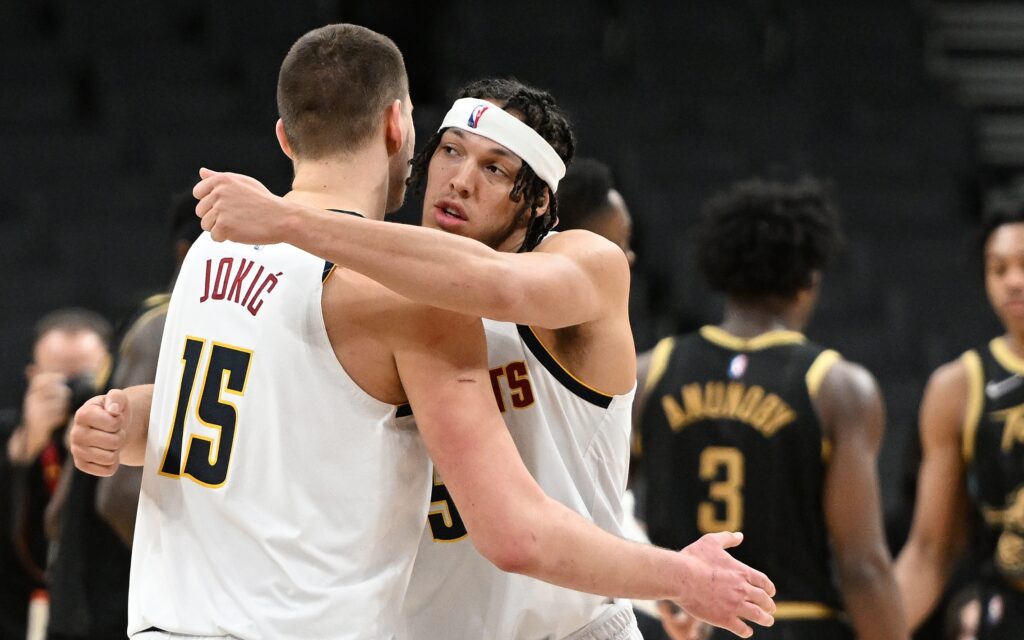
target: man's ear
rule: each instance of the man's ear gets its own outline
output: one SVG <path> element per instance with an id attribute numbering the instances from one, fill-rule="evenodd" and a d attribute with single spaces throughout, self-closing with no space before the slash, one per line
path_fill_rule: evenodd
<path id="1" fill-rule="evenodd" d="M 536 208 L 538 217 L 547 213 L 551 200 L 551 194 L 550 187 L 546 186 L 541 194 L 537 197 L 537 204 Z"/>
<path id="2" fill-rule="evenodd" d="M 392 156 L 400 152 L 403 148 L 405 140 L 405 135 L 402 128 L 403 121 L 402 106 L 402 101 L 395 99 L 385 112 L 385 120 L 384 127 L 386 147 L 388 155 Z"/>
<path id="3" fill-rule="evenodd" d="M 279 118 L 276 123 L 275 132 L 282 152 L 290 159 L 294 162 L 295 159 L 293 151 L 287 137 L 282 119 Z"/>

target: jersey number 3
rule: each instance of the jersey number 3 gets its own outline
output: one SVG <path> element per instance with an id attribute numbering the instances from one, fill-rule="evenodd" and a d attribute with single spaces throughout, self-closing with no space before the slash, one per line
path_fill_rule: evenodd
<path id="1" fill-rule="evenodd" d="M 236 429 L 237 407 L 223 398 L 223 394 L 244 395 L 252 354 L 250 350 L 214 342 L 207 351 L 207 340 L 187 336 L 182 356 L 183 370 L 170 434 L 159 473 L 167 477 L 178 478 L 185 476 L 206 487 L 219 488 L 226 481 Z M 205 350 L 209 353 L 199 390 L 199 398 L 195 405 L 195 415 L 201 425 L 207 428 L 208 435 L 191 434 L 182 460 L 186 418 L 192 405 L 193 391 Z"/>
<path id="2" fill-rule="evenodd" d="M 744 484 L 744 457 L 741 451 L 732 447 L 707 447 L 702 451 L 699 462 L 699 474 L 701 481 L 710 482 L 708 492 L 710 500 L 699 503 L 697 524 L 701 533 L 713 533 L 723 531 L 740 531 L 743 526 L 743 498 L 742 491 Z"/>

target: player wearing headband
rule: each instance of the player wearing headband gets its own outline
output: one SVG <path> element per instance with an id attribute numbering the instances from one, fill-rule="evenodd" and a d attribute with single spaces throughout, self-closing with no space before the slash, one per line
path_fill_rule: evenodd
<path id="1" fill-rule="evenodd" d="M 463 503 L 465 521 L 485 556 L 504 568 L 581 589 L 637 596 L 661 591 L 686 605 L 707 588 L 723 602 L 724 616 L 746 615 L 770 623 L 769 582 L 707 543 L 680 553 L 620 541 L 543 494 L 522 463 L 494 403 L 480 319 L 408 301 L 353 270 L 325 268 L 324 260 L 285 244 L 257 246 L 213 242 L 206 234 L 191 247 L 175 286 L 163 335 L 156 385 L 95 398 L 78 412 L 70 439 L 77 466 L 107 476 L 122 462 L 145 463 L 132 563 L 129 623 L 133 638 L 393 639 L 416 548 L 429 506 L 430 468 L 424 445 Z M 401 54 L 387 38 L 353 25 L 333 25 L 308 33 L 290 50 L 280 73 L 278 140 L 296 170 L 290 200 L 348 211 L 379 218 L 401 201 L 412 150 L 411 104 Z M 416 414 L 420 438 L 399 406 L 407 400 Z"/>
<path id="2" fill-rule="evenodd" d="M 288 242 L 366 275 L 417 301 L 485 317 L 491 377 L 498 403 L 526 465 L 548 495 L 618 534 L 628 456 L 629 412 L 635 381 L 635 357 L 627 310 L 629 268 L 620 248 L 592 233 L 580 230 L 548 235 L 557 218 L 556 188 L 575 149 L 571 128 L 549 94 L 509 80 L 484 80 L 465 87 L 438 131 L 414 160 L 411 183 L 424 191 L 423 228 L 338 218 L 313 209 L 296 207 L 269 194 L 258 182 L 240 176 L 207 172 L 194 193 L 203 198 L 197 210 L 214 237 L 254 243 Z M 604 599 L 501 573 L 488 565 L 472 547 L 442 478 L 436 479 L 428 525 L 417 561 L 407 607 L 408 637 L 497 638 L 626 638 L 638 635 L 628 608 Z M 720 619 L 720 605 L 713 597 L 689 604 L 692 614 L 713 621 Z M 741 624 L 727 627 L 745 636 L 750 630 Z"/>

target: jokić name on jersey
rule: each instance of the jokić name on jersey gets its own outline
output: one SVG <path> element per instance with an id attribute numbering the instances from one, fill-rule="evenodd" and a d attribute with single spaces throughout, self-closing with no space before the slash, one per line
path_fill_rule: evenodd
<path id="1" fill-rule="evenodd" d="M 668 394 L 662 396 L 661 403 L 671 429 L 677 432 L 698 421 L 712 419 L 727 419 L 734 420 L 752 427 L 767 437 L 772 437 L 781 429 L 793 422 L 797 417 L 796 413 L 784 400 L 774 393 L 768 393 L 759 385 L 748 386 L 741 382 L 712 381 L 704 383 L 691 383 L 682 387 L 678 397 Z"/>

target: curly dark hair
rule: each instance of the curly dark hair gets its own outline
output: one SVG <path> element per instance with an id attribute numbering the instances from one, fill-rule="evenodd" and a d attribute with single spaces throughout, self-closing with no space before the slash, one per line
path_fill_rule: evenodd
<path id="1" fill-rule="evenodd" d="M 591 158 L 580 158 L 575 161 L 559 185 L 559 229 L 564 230 L 581 228 L 595 216 L 602 213 L 610 206 L 609 193 L 614 187 L 611 170 L 606 164 Z"/>
<path id="2" fill-rule="evenodd" d="M 984 258 L 985 248 L 992 234 L 1000 227 L 1007 224 L 1024 223 L 1024 183 L 1004 190 L 991 199 L 987 205 L 982 218 L 978 239 L 978 252 Z"/>
<path id="3" fill-rule="evenodd" d="M 697 265 L 713 289 L 738 297 L 790 296 L 812 285 L 814 272 L 826 268 L 841 246 L 838 213 L 821 182 L 807 176 L 791 184 L 754 179 L 739 182 L 705 202 L 703 219 L 697 232 Z"/>
<path id="4" fill-rule="evenodd" d="M 567 117 L 548 92 L 524 84 L 513 78 L 491 78 L 471 82 L 458 91 L 456 99 L 470 97 L 496 101 L 502 108 L 521 114 L 521 119 L 540 134 L 554 149 L 565 164 L 569 165 L 575 154 L 575 137 Z M 508 198 L 515 203 L 524 202 L 522 213 L 529 207 L 529 219 L 526 236 L 518 252 L 529 251 L 536 247 L 558 220 L 557 200 L 554 193 L 550 194 L 548 210 L 542 215 L 538 215 L 538 209 L 542 204 L 548 187 L 525 162 L 515 178 Z M 438 146 L 444 130 L 434 134 L 411 162 L 412 168 L 407 184 L 422 194 L 430 161 Z"/>

